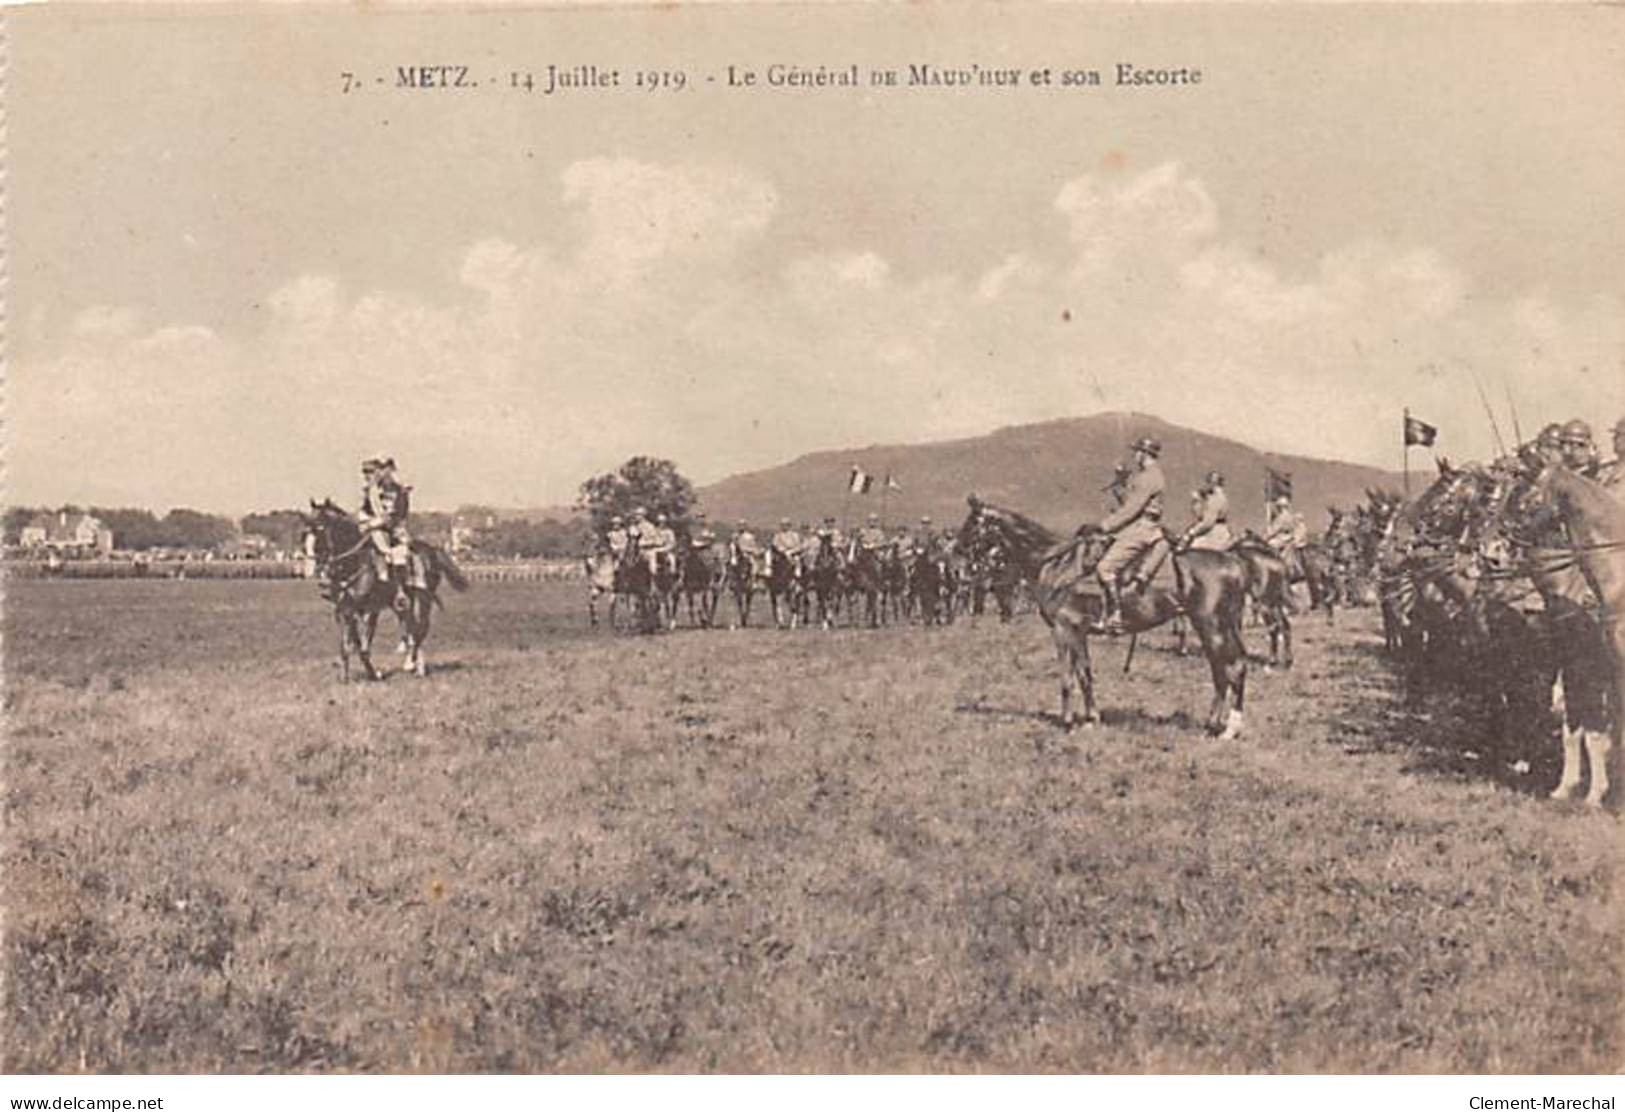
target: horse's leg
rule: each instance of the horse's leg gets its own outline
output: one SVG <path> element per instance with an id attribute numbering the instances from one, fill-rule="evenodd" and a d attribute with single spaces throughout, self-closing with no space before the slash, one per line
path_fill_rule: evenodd
<path id="1" fill-rule="evenodd" d="M 415 674 L 421 678 L 427 676 L 427 667 L 424 647 L 431 627 L 433 599 L 432 594 L 425 594 L 419 603 L 420 609 L 413 633 L 413 646 L 412 661 Z"/>
<path id="2" fill-rule="evenodd" d="M 341 682 L 348 683 L 350 678 L 350 648 L 352 636 L 351 625 L 346 614 L 340 609 L 335 609 L 334 614 L 335 620 L 339 633 L 339 644 L 341 671 Z"/>
<path id="3" fill-rule="evenodd" d="M 375 635 L 379 612 L 375 609 L 368 611 L 362 619 L 358 647 L 358 656 L 362 664 L 367 679 L 376 680 L 380 678 L 370 658 L 371 648 Z"/>

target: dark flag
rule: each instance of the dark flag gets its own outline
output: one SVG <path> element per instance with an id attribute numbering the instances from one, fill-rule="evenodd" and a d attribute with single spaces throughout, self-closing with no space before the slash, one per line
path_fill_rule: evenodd
<path id="1" fill-rule="evenodd" d="M 1417 418 L 1406 414 L 1404 418 L 1404 443 L 1406 447 L 1417 446 L 1430 447 L 1434 445 L 1438 432 L 1437 428 Z"/>
<path id="2" fill-rule="evenodd" d="M 1272 502 L 1283 496 L 1291 499 L 1293 492 L 1292 474 L 1278 471 L 1272 468 L 1266 468 L 1265 496 L 1267 501 Z"/>
<path id="3" fill-rule="evenodd" d="M 865 472 L 854 464 L 850 473 L 848 489 L 851 493 L 862 494 L 867 494 L 873 485 L 875 477 Z"/>

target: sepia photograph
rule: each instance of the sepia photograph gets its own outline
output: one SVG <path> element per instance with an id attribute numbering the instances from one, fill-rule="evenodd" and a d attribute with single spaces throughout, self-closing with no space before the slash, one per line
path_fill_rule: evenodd
<path id="1" fill-rule="evenodd" d="M 1471 1108 L 1613 1108 L 1625 1059 L 1625 926 L 1620 896 L 1625 585 L 1625 8 L 1615 5 L 684 3 L 524 6 L 25 4 L 4 10 L 3 804 L 0 1070 L 12 1075 L 1552 1075 Z"/>

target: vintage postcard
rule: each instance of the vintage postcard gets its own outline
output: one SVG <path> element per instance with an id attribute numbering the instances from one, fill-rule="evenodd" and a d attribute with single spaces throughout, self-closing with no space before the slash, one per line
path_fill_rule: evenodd
<path id="1" fill-rule="evenodd" d="M 4 1065 L 11 1074 L 477 1073 L 1612 1074 L 1625 1062 L 1618 872 L 1625 537 L 1625 11 L 1616 5 L 914 5 L 37 6 L 5 11 Z M 1577 1080 L 1510 1098 L 1615 1099 Z"/>

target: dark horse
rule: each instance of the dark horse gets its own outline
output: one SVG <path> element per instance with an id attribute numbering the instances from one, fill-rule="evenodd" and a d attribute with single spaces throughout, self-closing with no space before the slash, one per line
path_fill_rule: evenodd
<path id="1" fill-rule="evenodd" d="M 353 647 L 368 680 L 380 678 L 369 656 L 379 614 L 392 607 L 397 592 L 377 558 L 377 552 L 355 520 L 327 498 L 321 504 L 311 501 L 312 512 L 304 516 L 304 551 L 314 562 L 322 597 L 331 603 L 339 630 L 342 678 L 349 681 L 350 655 Z M 439 602 L 437 591 L 442 577 L 457 591 L 467 590 L 468 582 L 452 560 L 433 545 L 415 541 L 412 555 L 421 562 L 423 585 L 403 587 L 404 605 L 397 611 L 407 655 L 406 668 L 423 677 L 427 671 L 422 648 L 429 633 L 432 607 Z"/>
<path id="2" fill-rule="evenodd" d="M 766 586 L 775 623 L 780 628 L 795 628 L 799 620 L 802 584 L 802 570 L 800 560 L 773 547 L 769 547 L 766 554 L 767 558 Z"/>
<path id="3" fill-rule="evenodd" d="M 1247 532 L 1230 547 L 1229 551 L 1243 561 L 1247 572 L 1247 590 L 1266 626 L 1270 640 L 1270 656 L 1266 669 L 1273 664 L 1289 669 L 1293 664 L 1291 606 L 1287 563 L 1280 554 L 1254 533 Z"/>
<path id="4" fill-rule="evenodd" d="M 857 545 L 850 568 L 850 586 L 853 592 L 853 604 L 851 608 L 851 617 L 854 624 L 858 619 L 857 597 L 863 599 L 863 619 L 870 628 L 875 628 L 886 620 L 884 593 L 886 572 L 881 551 L 876 548 Z"/>
<path id="5" fill-rule="evenodd" d="M 684 545 L 681 572 L 681 591 L 686 600 L 690 624 L 703 628 L 712 627 L 726 569 L 725 558 L 715 545 L 695 545 L 691 542 Z"/>
<path id="6" fill-rule="evenodd" d="M 956 588 L 955 573 L 949 556 L 937 547 L 918 552 L 915 557 L 910 578 L 911 593 L 919 609 L 922 623 L 926 625 L 951 624 L 953 620 Z"/>
<path id="7" fill-rule="evenodd" d="M 824 630 L 829 630 L 835 620 L 841 599 L 844 565 L 839 551 L 830 536 L 822 536 L 810 567 L 806 570 L 807 584 L 807 595 L 816 601 L 817 619 Z"/>
<path id="8" fill-rule="evenodd" d="M 1093 526 L 1086 526 L 1073 541 L 1065 541 L 1037 522 L 1018 513 L 984 503 L 973 495 L 960 535 L 962 549 L 978 554 L 994 543 L 1002 545 L 1010 561 L 1034 587 L 1035 598 L 1063 663 L 1061 724 L 1070 730 L 1078 721 L 1072 700 L 1074 686 L 1082 690 L 1084 724 L 1099 722 L 1088 643 L 1091 626 L 1102 606 L 1092 580 L 1076 571 L 1081 548 L 1085 568 L 1095 567 L 1112 539 Z M 1126 629 L 1137 632 L 1155 627 L 1182 613 L 1187 616 L 1209 662 L 1214 692 L 1207 725 L 1227 740 L 1242 734 L 1247 658 L 1240 634 L 1247 589 L 1247 570 L 1240 559 L 1227 553 L 1195 550 L 1176 554 L 1172 560 L 1176 585 L 1172 590 L 1154 586 L 1142 592 L 1124 592 L 1123 611 Z"/>
<path id="9" fill-rule="evenodd" d="M 729 543 L 725 574 L 728 589 L 734 598 L 737 628 L 747 628 L 758 577 L 757 565 L 751 554 L 734 543 Z"/>

